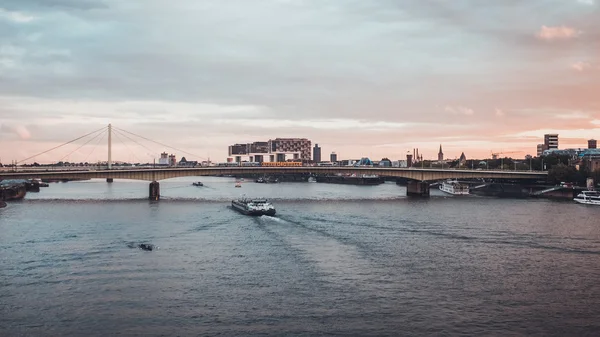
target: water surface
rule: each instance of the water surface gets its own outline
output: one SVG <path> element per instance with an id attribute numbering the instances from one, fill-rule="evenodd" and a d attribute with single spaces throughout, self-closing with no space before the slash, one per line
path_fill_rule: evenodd
<path id="1" fill-rule="evenodd" d="M 430 199 L 405 198 L 405 188 L 389 183 L 378 186 L 333 185 L 317 183 L 244 184 L 241 189 L 234 188 L 234 179 L 202 177 L 205 187 L 191 187 L 192 177 L 161 181 L 162 201 L 147 202 L 148 182 L 116 181 L 111 185 L 101 180 L 53 184 L 0 211 L 0 335 L 247 335 L 320 335 L 324 334 L 379 335 L 540 335 L 598 335 L 600 331 L 600 207 L 541 200 L 517 200 L 476 197 L 447 197 L 435 190 Z M 272 198 L 278 212 L 277 217 L 247 217 L 226 207 L 232 198 L 242 194 Z M 140 242 L 154 243 L 160 249 L 149 252 L 129 247 Z"/>

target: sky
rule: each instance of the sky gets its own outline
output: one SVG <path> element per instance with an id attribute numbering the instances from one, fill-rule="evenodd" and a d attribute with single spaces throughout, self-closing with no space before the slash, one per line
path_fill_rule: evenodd
<path id="1" fill-rule="evenodd" d="M 342 160 L 362 157 L 400 159 L 417 147 L 425 158 L 436 158 L 441 143 L 446 158 L 458 158 L 463 151 L 468 158 L 488 158 L 493 151 L 517 157 L 535 153 L 544 133 L 559 133 L 560 148 L 586 147 L 588 138 L 600 139 L 600 0 L 176 0 L 4 0 L 0 2 L 0 162 L 19 161 L 108 125 L 153 139 L 185 153 L 143 141 L 135 143 L 124 137 L 113 137 L 113 160 L 150 162 L 164 150 L 194 160 L 225 161 L 228 145 L 286 137 L 308 138 L 321 146 L 324 158 L 334 150 Z M 107 160 L 106 138 L 99 137 L 83 146 L 88 137 L 28 161 L 48 162 Z"/>

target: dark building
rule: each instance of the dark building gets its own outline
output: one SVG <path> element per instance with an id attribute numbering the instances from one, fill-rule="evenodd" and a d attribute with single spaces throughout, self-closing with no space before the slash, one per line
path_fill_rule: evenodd
<path id="1" fill-rule="evenodd" d="M 296 160 L 311 161 L 311 141 L 304 138 L 277 138 L 267 141 L 263 141 L 244 144 L 236 144 L 229 146 L 228 151 L 229 157 L 233 157 L 232 161 L 241 162 L 243 157 L 247 156 L 250 161 L 262 162 L 265 161 L 279 161 Z"/>
<path id="2" fill-rule="evenodd" d="M 588 149 L 596 149 L 597 147 L 597 141 L 595 139 L 591 139 L 589 140 L 588 141 Z"/>
<path id="3" fill-rule="evenodd" d="M 337 162 L 337 154 L 334 152 L 333 151 L 330 155 L 330 162 L 333 162 L 331 163 Z"/>
<path id="4" fill-rule="evenodd" d="M 248 153 L 247 149 L 247 145 L 249 144 L 235 144 L 230 146 L 229 147 L 229 156 L 236 155 L 243 155 Z"/>
<path id="5" fill-rule="evenodd" d="M 311 141 L 305 138 L 277 138 L 274 140 L 269 140 L 270 145 L 271 153 L 288 153 L 299 152 L 299 159 L 306 161 L 311 161 Z"/>
<path id="6" fill-rule="evenodd" d="M 463 151 L 459 159 L 459 164 L 460 166 L 465 165 L 467 160 L 465 155 Z"/>
<path id="7" fill-rule="evenodd" d="M 313 149 L 313 160 L 316 164 L 317 163 L 321 162 L 321 149 L 318 144 L 315 144 L 314 148 Z"/>
<path id="8" fill-rule="evenodd" d="M 544 137 L 544 145 L 545 149 L 543 150 L 558 149 L 558 142 L 559 142 L 558 138 L 558 134 L 545 134 Z"/>
<path id="9" fill-rule="evenodd" d="M 407 154 L 407 167 L 412 167 L 413 161 L 413 155 L 411 154 Z"/>
<path id="10" fill-rule="evenodd" d="M 538 144 L 537 147 L 537 157 L 541 157 L 543 155 L 543 151 L 547 150 L 546 146 L 544 145 L 546 144 Z"/>
<path id="11" fill-rule="evenodd" d="M 183 156 L 177 166 L 184 167 L 194 167 L 198 166 L 198 162 L 196 161 L 189 161 L 184 157 Z"/>
<path id="12" fill-rule="evenodd" d="M 248 145 L 250 146 L 248 153 L 268 153 L 269 151 L 269 149 L 268 142 L 255 142 Z"/>

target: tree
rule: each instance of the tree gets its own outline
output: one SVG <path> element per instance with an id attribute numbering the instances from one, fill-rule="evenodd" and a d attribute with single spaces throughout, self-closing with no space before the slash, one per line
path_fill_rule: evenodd
<path id="1" fill-rule="evenodd" d="M 562 163 L 559 163 L 551 168 L 548 172 L 548 181 L 557 184 L 561 182 L 571 182 L 575 183 L 580 184 L 585 181 L 585 176 L 581 172 L 577 171 L 575 167 L 569 166 Z"/>

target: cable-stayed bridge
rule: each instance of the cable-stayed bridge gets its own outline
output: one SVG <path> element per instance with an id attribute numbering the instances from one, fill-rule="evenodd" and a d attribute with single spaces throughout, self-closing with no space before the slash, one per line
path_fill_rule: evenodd
<path id="1" fill-rule="evenodd" d="M 409 179 L 407 194 L 429 196 L 429 182 L 447 179 L 484 179 L 533 180 L 542 179 L 547 176 L 547 172 L 531 171 L 499 171 L 409 168 L 343 167 L 320 167 L 310 166 L 288 167 L 222 167 L 216 166 L 185 168 L 175 167 L 113 167 L 112 148 L 112 141 L 113 135 L 125 138 L 143 147 L 151 153 L 156 151 L 144 145 L 133 137 L 145 140 L 157 145 L 189 155 L 193 154 L 110 125 L 19 161 L 16 164 L 20 164 L 68 145 L 89 137 L 85 142 L 65 156 L 61 160 L 97 139 L 97 146 L 103 138 L 103 133 L 107 138 L 107 161 L 105 166 L 92 168 L 86 167 L 54 168 L 26 168 L 14 166 L 11 171 L 0 173 L 0 179 L 32 179 L 36 178 L 47 179 L 106 179 L 111 182 L 115 179 L 130 179 L 150 181 L 149 192 L 149 199 L 158 200 L 160 196 L 160 190 L 158 181 L 178 177 L 197 176 L 261 174 L 261 175 L 292 174 L 329 175 L 340 174 L 373 175 Z"/>

